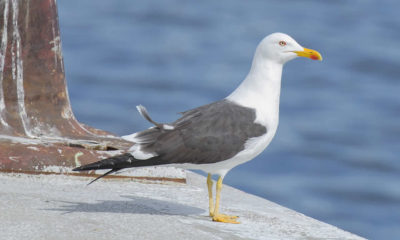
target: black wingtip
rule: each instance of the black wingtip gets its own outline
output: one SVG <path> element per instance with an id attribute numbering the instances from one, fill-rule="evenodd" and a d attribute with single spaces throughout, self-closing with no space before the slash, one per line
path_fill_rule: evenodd
<path id="1" fill-rule="evenodd" d="M 71 170 L 74 171 L 83 171 L 94 170 L 98 169 L 98 165 L 97 163 L 93 164 L 94 163 L 86 165 L 85 165 L 77 167 Z"/>
<path id="2" fill-rule="evenodd" d="M 87 186 L 100 179 L 101 178 L 102 178 L 114 172 L 116 172 L 120 170 L 120 168 L 116 169 L 111 169 L 111 170 L 96 178 L 87 184 Z"/>
<path id="3" fill-rule="evenodd" d="M 73 169 L 71 170 L 73 171 L 83 171 L 82 167 L 77 167 Z"/>

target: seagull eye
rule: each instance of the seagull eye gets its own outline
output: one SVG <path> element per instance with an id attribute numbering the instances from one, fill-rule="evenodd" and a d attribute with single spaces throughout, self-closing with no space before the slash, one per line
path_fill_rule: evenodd
<path id="1" fill-rule="evenodd" d="M 286 46 L 288 44 L 284 41 L 280 41 L 279 44 L 281 46 Z"/>

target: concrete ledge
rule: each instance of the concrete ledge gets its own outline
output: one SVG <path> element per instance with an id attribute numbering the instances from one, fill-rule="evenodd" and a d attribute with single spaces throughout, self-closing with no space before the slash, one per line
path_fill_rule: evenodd
<path id="1" fill-rule="evenodd" d="M 0 230 L 2 238 L 8 239 L 105 239 L 212 239 L 364 239 L 355 235 L 260 198 L 227 186 L 223 187 L 221 212 L 240 216 L 241 224 L 237 225 L 212 222 L 207 216 L 208 208 L 207 194 L 204 177 L 188 172 L 187 177 L 187 184 L 177 183 L 148 184 L 121 179 L 117 180 L 113 179 L 104 180 L 86 187 L 89 178 L 58 175 L 35 175 L 0 173 Z"/>

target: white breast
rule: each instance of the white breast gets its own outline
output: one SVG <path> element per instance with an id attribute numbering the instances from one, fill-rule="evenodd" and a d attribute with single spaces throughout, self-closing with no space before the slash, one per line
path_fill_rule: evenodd
<path id="1" fill-rule="evenodd" d="M 278 126 L 279 118 L 279 107 L 281 80 L 282 66 L 283 65 L 272 62 L 260 62 L 257 64 L 253 64 L 258 61 L 253 61 L 252 69 L 246 78 L 234 92 L 227 97 L 228 100 L 245 107 L 255 109 L 256 113 L 255 123 L 261 124 L 267 128 L 267 133 L 259 137 L 249 139 L 245 144 L 245 149 L 240 152 L 230 159 L 216 163 L 211 164 L 191 165 L 186 166 L 189 168 L 200 169 L 206 172 L 223 176 L 231 169 L 238 165 L 251 160 L 261 153 L 269 144 L 275 135 Z"/>

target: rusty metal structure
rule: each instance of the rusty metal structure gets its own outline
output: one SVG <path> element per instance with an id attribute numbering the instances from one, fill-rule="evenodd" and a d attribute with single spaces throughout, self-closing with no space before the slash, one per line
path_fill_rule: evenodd
<path id="1" fill-rule="evenodd" d="M 124 151 L 132 144 L 110 133 L 87 126 L 78 122 L 75 118 L 71 109 L 66 85 L 56 2 L 52 0 L 27 1 L 23 0 L 0 0 L 0 171 L 11 172 L 36 173 L 62 173 L 64 168 L 71 168 L 77 165 L 89 163 L 109 156 L 118 153 L 117 150 Z"/>

